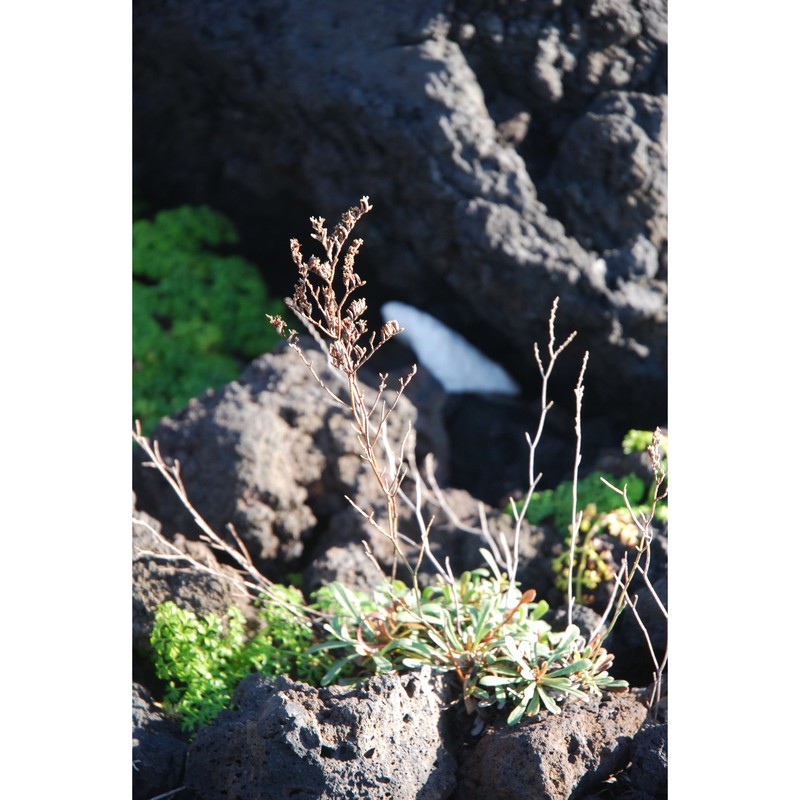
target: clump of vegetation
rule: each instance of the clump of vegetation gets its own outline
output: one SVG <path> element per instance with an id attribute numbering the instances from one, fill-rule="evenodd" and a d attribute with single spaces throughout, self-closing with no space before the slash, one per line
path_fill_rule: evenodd
<path id="1" fill-rule="evenodd" d="M 560 713 L 558 702 L 568 695 L 579 697 L 627 688 L 627 682 L 612 679 L 606 671 L 613 659 L 606 651 L 589 646 L 573 624 L 560 634 L 542 619 L 550 607 L 544 600 L 534 604 L 535 591 L 531 589 L 521 594 L 512 609 L 507 606 L 508 595 L 516 596 L 488 549 L 482 551 L 488 567 L 466 572 L 453 582 L 440 579 L 436 585 L 425 587 L 420 593 L 398 580 L 381 583 L 372 594 L 352 591 L 336 582 L 319 591 L 320 605 L 331 614 L 324 628 L 329 638 L 309 649 L 313 652 L 328 650 L 344 653 L 323 676 L 322 685 L 343 679 L 347 682 L 371 674 L 414 669 L 427 664 L 435 671 L 455 675 L 468 712 L 494 705 L 503 710 L 509 704 L 508 723 L 513 725 L 526 714 L 536 714 L 542 706 L 553 713 Z"/>
<path id="2" fill-rule="evenodd" d="M 625 494 L 634 514 L 647 513 L 655 485 L 655 478 L 647 482 L 634 472 L 618 477 L 603 471 L 596 471 L 577 481 L 564 481 L 554 489 L 540 490 L 530 498 L 525 514 L 527 521 L 536 524 L 547 522 L 564 532 L 564 546 L 552 562 L 557 587 L 566 593 L 570 590 L 570 574 L 576 602 L 582 604 L 594 601 L 594 596 L 586 592 L 596 589 L 600 584 L 614 579 L 610 536 L 631 549 L 637 546 L 640 532 L 616 485 L 625 486 Z M 645 453 L 652 444 L 653 431 L 631 430 L 623 438 L 622 449 L 625 454 Z M 575 546 L 571 553 L 574 493 L 581 499 L 582 506 Z M 668 515 L 666 495 L 656 506 L 654 520 L 666 523 Z M 663 455 L 661 463 L 665 473 L 667 468 L 668 438 L 662 435 L 659 446 Z M 506 510 L 510 514 L 519 513 L 518 504 L 512 501 Z"/>
<path id="3" fill-rule="evenodd" d="M 342 384 L 326 385 L 303 350 L 298 336 L 277 313 L 268 315 L 277 332 L 294 348 L 332 402 L 348 410 L 360 452 L 382 495 L 382 513 L 352 505 L 392 547 L 391 568 L 384 571 L 365 543 L 367 555 L 381 575 L 372 594 L 352 591 L 337 582 L 319 589 L 313 606 L 305 606 L 296 594 L 288 603 L 280 588 L 258 573 L 234 530 L 230 528 L 236 547 L 219 537 L 203 520 L 188 500 L 176 465 L 170 467 L 137 428 L 133 435 L 194 517 L 205 540 L 239 565 L 241 586 L 257 596 L 266 596 L 265 608 L 276 602 L 289 616 L 282 620 L 279 651 L 253 648 L 261 633 L 243 644 L 235 617 L 226 635 L 195 635 L 191 642 L 209 642 L 222 655 L 210 661 L 197 653 L 203 678 L 229 698 L 231 681 L 218 675 L 220 663 L 240 677 L 254 667 L 272 674 L 284 670 L 311 683 L 349 682 L 373 674 L 428 665 L 457 679 L 468 712 L 492 706 L 508 710 L 509 725 L 543 709 L 558 714 L 562 699 L 625 689 L 627 684 L 608 675 L 614 657 L 603 648 L 602 622 L 586 639 L 572 623 L 572 587 L 565 631 L 555 631 L 542 619 L 548 608 L 532 588 L 523 591 L 516 579 L 519 565 L 521 526 L 533 504 L 538 481 L 533 462 L 548 410 L 547 387 L 555 362 L 576 333 L 558 344 L 555 332 L 556 298 L 549 322 L 549 340 L 543 352 L 533 346 L 542 381 L 542 407 L 537 433 L 529 442 L 529 488 L 525 498 L 511 509 L 516 521 L 512 540 L 489 529 L 485 514 L 481 514 L 481 530 L 470 529 L 453 520 L 466 534 L 483 536 L 485 566 L 454 577 L 448 560 L 440 564 L 428 543 L 433 519 L 424 519 L 422 497 L 442 499 L 432 475 L 423 478 L 412 455 L 405 452 L 408 434 L 399 445 L 390 443 L 387 424 L 415 371 L 401 379 L 394 394 L 388 390 L 388 375 L 382 375 L 377 392 L 368 398 L 357 374 L 367 361 L 402 328 L 394 319 L 372 332 L 366 320 L 367 303 L 355 293 L 365 285 L 353 266 L 363 241 L 348 241 L 357 222 L 372 208 L 365 196 L 329 233 L 324 219 L 311 217 L 312 237 L 323 247 L 325 258 L 303 256 L 299 241 L 291 241 L 291 254 L 300 277 L 289 305 L 327 354 L 329 364 L 344 376 Z M 630 513 L 638 532 L 633 565 L 622 564 L 606 614 L 614 610 L 608 631 L 631 600 L 627 592 L 634 573 L 647 574 L 652 521 L 659 503 L 666 497 L 665 473 L 660 462 L 660 431 L 656 431 L 647 450 L 653 463 L 654 485 L 647 511 L 635 517 L 628 491 L 608 486 Z M 576 387 L 576 476 L 580 455 L 580 411 L 587 352 Z M 418 528 L 416 537 L 400 530 L 400 504 L 409 506 Z M 425 559 L 435 568 L 436 583 L 421 588 L 418 574 Z M 570 530 L 578 532 L 577 477 L 572 485 Z M 168 644 L 163 632 L 153 638 L 157 656 L 182 650 Z M 171 558 L 182 558 L 198 569 L 208 569 L 168 544 Z M 570 534 L 569 576 L 575 570 L 576 535 Z M 189 685 L 182 672 L 174 672 L 171 680 Z M 659 678 L 667 660 L 654 662 Z M 405 482 L 414 483 L 414 492 L 405 493 Z"/>
<path id="4" fill-rule="evenodd" d="M 230 607 L 224 617 L 209 613 L 200 617 L 168 600 L 157 607 L 151 639 L 153 661 L 158 677 L 167 682 L 163 705 L 179 718 L 184 729 L 194 734 L 200 726 L 208 724 L 229 704 L 236 684 L 248 674 L 257 671 L 269 677 L 284 675 L 318 686 L 328 667 L 324 657 L 308 652 L 314 640 L 310 622 L 285 606 L 263 601 L 258 613 L 261 626 L 255 633 L 248 634 L 244 615 L 237 607 Z M 302 603 L 302 594 L 293 587 L 275 585 L 273 590 L 291 604 Z"/>
<path id="5" fill-rule="evenodd" d="M 385 524 L 377 521 L 374 511 L 358 509 L 391 544 L 394 556 L 391 572 L 378 584 L 372 599 L 332 584 L 327 595 L 332 616 L 324 626 L 331 638 L 311 649 L 337 649 L 345 652 L 324 677 L 329 682 L 352 668 L 379 672 L 428 664 L 439 670 L 457 674 L 465 702 L 471 712 L 478 705 L 515 703 L 509 719 L 511 723 L 538 711 L 541 704 L 557 714 L 557 700 L 569 695 L 628 686 L 609 677 L 606 670 L 613 660 L 596 639 L 588 644 L 571 624 L 562 635 L 553 634 L 540 618 L 547 605 L 530 606 L 535 590 L 522 591 L 514 578 L 518 564 L 518 524 L 513 551 L 503 537 L 504 554 L 487 528 L 484 532 L 489 549 L 482 551 L 492 574 L 476 571 L 455 578 L 448 566 L 438 563 L 427 543 L 431 524 L 423 522 L 419 503 L 415 507 L 419 528 L 416 560 L 408 558 L 409 537 L 399 531 L 398 502 L 409 499 L 401 489 L 408 470 L 402 454 L 393 451 L 385 433 L 387 422 L 414 373 L 402 378 L 393 399 L 387 396 L 387 376 L 382 374 L 376 400 L 368 401 L 358 380 L 359 369 L 388 341 L 403 330 L 396 320 L 387 321 L 379 331 L 370 331 L 366 318 L 367 303 L 355 293 L 366 284 L 354 270 L 354 261 L 364 241 L 357 239 L 344 249 L 357 222 L 372 208 L 365 196 L 329 233 L 324 219 L 311 217 L 312 236 L 323 248 L 326 259 L 304 257 L 299 242 L 291 241 L 291 250 L 299 278 L 290 307 L 327 350 L 329 363 L 346 377 L 347 391 L 344 399 L 325 384 L 303 352 L 296 332 L 289 330 L 281 316 L 270 316 L 271 322 L 297 352 L 333 401 L 350 410 L 361 454 L 379 485 L 388 512 Z M 556 347 L 553 305 L 546 369 L 537 347 L 535 351 L 545 385 L 558 355 L 571 339 Z M 424 557 L 431 562 L 438 572 L 438 585 L 421 589 L 417 575 Z M 396 578 L 399 565 L 408 577 L 408 583 Z M 413 478 L 422 492 L 422 478 L 417 472 Z"/>
<path id="6" fill-rule="evenodd" d="M 632 472 L 619 479 L 608 472 L 596 471 L 577 481 L 577 493 L 583 503 L 594 506 L 597 513 L 609 512 L 619 507 L 620 501 L 618 494 L 603 481 L 617 481 L 627 484 L 629 497 L 634 504 L 640 503 L 645 493 L 645 481 Z M 561 483 L 556 488 L 539 490 L 532 496 L 524 517 L 530 522 L 536 524 L 547 521 L 560 529 L 568 527 L 572 520 L 573 481 L 569 480 Z M 514 514 L 509 506 L 508 513 Z"/>
<path id="7" fill-rule="evenodd" d="M 206 207 L 184 206 L 159 212 L 151 219 L 139 219 L 133 222 L 133 415 L 149 431 L 160 417 L 172 413 L 210 387 L 216 387 L 236 378 L 243 362 L 269 350 L 277 340 L 275 333 L 258 322 L 265 308 L 279 314 L 284 304 L 269 298 L 266 287 L 256 267 L 239 256 L 223 254 L 239 240 L 233 225 L 225 216 Z"/>

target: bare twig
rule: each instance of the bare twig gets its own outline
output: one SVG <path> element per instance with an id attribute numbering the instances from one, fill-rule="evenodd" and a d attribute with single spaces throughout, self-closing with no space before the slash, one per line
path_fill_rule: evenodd
<path id="1" fill-rule="evenodd" d="M 635 574 L 641 575 L 645 586 L 667 622 L 668 613 L 649 578 L 653 521 L 655 517 L 658 503 L 667 497 L 668 489 L 665 485 L 666 473 L 661 462 L 660 447 L 663 432 L 657 427 L 654 432 L 651 445 L 647 448 L 654 480 L 651 502 L 647 512 L 640 515 L 633 509 L 627 494 L 627 485 L 620 489 L 603 478 L 604 484 L 620 495 L 633 522 L 640 532 L 633 565 L 628 567 L 626 556 L 615 578 L 615 587 L 600 623 L 596 626 L 591 639 L 599 643 L 599 632 L 613 607 L 613 614 L 604 636 L 609 634 L 625 608 L 630 607 L 645 637 L 655 669 L 654 678 L 655 685 L 649 708 L 652 714 L 659 701 L 661 680 L 667 663 L 668 653 L 667 647 L 660 662 L 656 656 L 649 633 L 630 597 L 629 590 Z"/>
<path id="2" fill-rule="evenodd" d="M 165 561 L 184 561 L 194 569 L 232 583 L 255 599 L 264 594 L 272 602 L 296 614 L 320 616 L 318 612 L 306 606 L 289 603 L 274 589 L 274 584 L 256 568 L 244 544 L 232 526 L 227 526 L 237 547 L 230 545 L 215 532 L 193 505 L 189 498 L 180 475 L 180 464 L 177 460 L 170 467 L 162 456 L 157 440 L 152 443 L 142 435 L 140 423 L 136 421 L 132 434 L 134 440 L 144 451 L 150 460 L 145 462 L 144 466 L 157 469 L 173 490 L 181 503 L 191 515 L 201 532 L 200 539 L 208 544 L 215 550 L 224 554 L 236 564 L 236 568 L 243 577 L 237 578 L 202 564 L 178 548 L 147 523 L 134 517 L 132 522 L 146 527 L 160 544 L 168 549 L 168 554 L 142 550 L 138 554 Z"/>
<path id="3" fill-rule="evenodd" d="M 568 625 L 572 625 L 572 619 L 574 599 L 573 594 L 573 576 L 575 556 L 575 546 L 583 515 L 577 511 L 577 501 L 578 473 L 581 460 L 581 448 L 582 440 L 581 419 L 582 403 L 584 392 L 583 380 L 588 360 L 589 353 L 585 352 L 581 369 L 575 390 L 576 402 L 575 427 L 576 439 L 576 448 L 574 464 L 572 490 L 572 525 L 570 535 L 570 541 L 567 598 L 568 605 L 567 610 Z"/>
<path id="4" fill-rule="evenodd" d="M 544 429 L 546 417 L 553 403 L 548 400 L 548 383 L 557 359 L 578 333 L 574 330 L 560 345 L 556 345 L 555 330 L 555 321 L 559 300 L 557 296 L 552 304 L 549 322 L 549 338 L 547 348 L 547 366 L 543 363 L 538 343 L 534 343 L 534 354 L 542 380 L 541 395 L 541 410 L 537 430 L 533 440 L 526 432 L 526 440 L 529 446 L 528 489 L 519 509 L 512 499 L 515 523 L 512 560 L 508 567 L 509 582 L 513 585 L 515 581 L 519 563 L 519 544 L 522 522 L 525 517 L 537 484 L 541 476 L 535 474 L 535 454 Z"/>

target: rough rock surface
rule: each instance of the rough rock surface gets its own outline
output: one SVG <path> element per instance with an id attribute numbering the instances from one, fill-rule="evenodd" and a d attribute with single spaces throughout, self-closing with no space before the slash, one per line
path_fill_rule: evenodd
<path id="1" fill-rule="evenodd" d="M 173 790 L 182 784 L 184 767 L 188 744 L 176 723 L 170 720 L 158 709 L 146 688 L 134 682 L 133 689 L 132 718 L 133 800 L 147 800 L 165 792 Z"/>
<path id="2" fill-rule="evenodd" d="M 185 409 L 162 421 L 153 434 L 164 456 L 180 461 L 182 479 L 193 504 L 215 531 L 222 532 L 230 521 L 263 572 L 274 580 L 283 578 L 287 569 L 305 569 L 308 591 L 335 579 L 357 588 L 370 588 L 378 576 L 361 543 L 366 540 L 379 562 L 388 567 L 393 559 L 390 545 L 346 499 L 345 495 L 379 520 L 385 512 L 374 481 L 360 455 L 347 411 L 329 399 L 295 352 L 284 346 L 250 363 L 237 381 L 191 402 Z M 195 526 L 166 483 L 154 470 L 144 468 L 137 454 L 134 475 L 139 505 L 158 517 L 167 535 L 192 534 Z M 478 549 L 485 544 L 478 535 L 458 532 L 442 509 L 425 502 L 423 518 L 436 517 L 430 540 L 435 555 L 447 554 L 457 574 L 482 562 Z M 421 462 L 428 451 L 419 448 L 435 446 L 437 463 L 448 453 L 447 436 L 435 406 L 422 413 L 404 396 L 390 421 L 390 438 L 400 443 L 410 422 L 426 432 L 423 442 L 413 434 L 406 446 L 410 453 L 416 443 Z M 448 505 L 465 524 L 478 528 L 478 502 L 463 490 L 443 489 Z M 553 545 L 544 532 L 526 524 L 522 530 L 521 551 L 526 562 L 533 564 L 536 553 Z M 330 387 L 340 386 L 340 379 L 331 374 L 321 353 L 311 347 L 306 352 Z M 544 593 L 552 581 L 549 570 L 530 568 L 523 577 Z M 419 535 L 413 507 L 401 503 L 402 528 L 417 539 Z M 495 509 L 487 512 L 492 526 L 510 535 L 513 520 Z"/>
<path id="3" fill-rule="evenodd" d="M 658 255 L 667 238 L 666 217 L 666 98 L 623 92 L 609 92 L 599 96 L 568 130 L 562 142 L 547 180 L 562 187 L 564 216 L 574 234 L 587 248 L 608 254 L 613 252 L 617 262 L 616 279 L 620 284 L 632 273 L 642 277 L 655 278 L 658 272 Z M 653 258 L 639 262 L 633 257 L 633 250 L 637 245 Z M 631 255 L 621 262 L 617 250 L 626 246 Z M 621 269 L 626 260 L 631 270 Z"/>
<path id="4" fill-rule="evenodd" d="M 134 7 L 134 171 L 137 187 L 155 207 L 204 202 L 230 215 L 243 235 L 243 253 L 260 265 L 274 295 L 287 295 L 296 279 L 287 248 L 290 236 L 306 242 L 310 214 L 333 222 L 365 193 L 376 206 L 356 231 L 365 241 L 358 263 L 374 322 L 381 304 L 393 298 L 433 314 L 507 369 L 523 388 L 523 397 L 501 406 L 484 397 L 445 395 L 421 370 L 400 406 L 393 438 L 414 420 L 418 455 L 434 452 L 447 501 L 467 523 L 476 526 L 475 496 L 499 508 L 527 473 L 523 432 L 536 429 L 540 382 L 531 344 L 544 345 L 553 297 L 560 296 L 556 335 L 579 332 L 552 375 L 551 396 L 556 402 L 538 455 L 546 486 L 562 480 L 573 456 L 573 390 L 584 351 L 590 351 L 584 406 L 584 468 L 604 446 L 617 449 L 624 430 L 666 425 L 667 228 L 666 187 L 666 0 L 408 0 L 402 2 L 275 0 L 197 4 L 184 0 L 138 0 Z M 253 676 L 241 684 L 235 709 L 225 713 L 192 744 L 185 779 L 178 766 L 187 750 L 144 689 L 134 688 L 134 759 L 149 768 L 134 774 L 134 797 L 149 797 L 187 784 L 180 798 L 285 797 L 293 785 L 298 797 L 559 798 L 595 792 L 606 800 L 626 788 L 647 800 L 666 796 L 666 725 L 640 729 L 645 710 L 632 694 L 585 706 L 567 703 L 563 715 L 486 730 L 469 748 L 447 730 L 438 690 L 409 676 L 376 679 L 355 690 L 323 689 Z M 155 432 L 165 455 L 179 458 L 190 497 L 217 532 L 232 522 L 266 575 L 283 580 L 289 570 L 303 571 L 306 590 L 332 578 L 366 589 L 376 577 L 360 542 L 366 539 L 383 564 L 391 558 L 386 543 L 343 498 L 344 493 L 369 510 L 381 508 L 353 442 L 348 420 L 325 396 L 293 353 L 281 349 L 254 362 L 238 381 L 194 401 Z M 231 598 L 224 581 L 192 577 L 152 557 L 134 557 L 134 644 L 146 650 L 154 604 L 169 597 L 197 611 L 221 609 Z M 135 463 L 138 509 L 133 514 L 202 562 L 216 557 L 195 539 L 195 527 L 159 478 Z M 521 543 L 523 584 L 548 597 L 549 559 L 561 533 L 525 526 Z M 438 556 L 450 555 L 455 572 L 476 566 L 478 539 L 456 531 L 432 503 L 437 518 L 431 535 Z M 647 676 L 652 668 L 636 621 L 623 616 L 613 634 L 617 668 Z M 666 626 L 654 602 L 639 592 L 656 648 L 666 646 Z M 666 602 L 666 536 L 654 540 L 654 584 Z M 134 524 L 134 548 L 153 549 L 144 525 Z M 509 526 L 509 518 L 489 509 L 491 524 Z M 615 786 L 602 783 L 613 771 L 621 777 Z M 416 530 L 408 508 L 402 524 Z"/>
<path id="5" fill-rule="evenodd" d="M 585 792 L 626 764 L 632 738 L 643 723 L 647 709 L 632 694 L 612 695 L 610 699 L 564 703 L 561 715 L 543 715 L 540 719 L 490 732 L 483 736 L 472 752 L 463 757 L 456 800 L 490 797 L 500 800 L 549 800 L 572 797 L 574 792 Z"/>
<path id="6" fill-rule="evenodd" d="M 229 566 L 219 563 L 211 548 L 202 542 L 191 541 L 178 534 L 171 539 L 172 549 L 154 535 L 162 533 L 162 523 L 137 508 L 134 496 L 132 541 L 133 549 L 132 585 L 133 617 L 133 649 L 138 657 L 146 657 L 150 650 L 150 639 L 156 607 L 160 603 L 170 600 L 200 616 L 209 612 L 223 614 L 229 605 L 238 605 L 246 615 L 251 611 L 250 605 L 242 602 L 241 592 L 235 589 L 236 574 Z M 215 574 L 208 574 L 191 567 L 187 560 L 174 557 L 182 552 L 199 563 L 213 570 Z"/>
<path id="7" fill-rule="evenodd" d="M 272 682 L 254 675 L 241 683 L 234 708 L 201 732 L 192 747 L 185 779 L 187 800 L 221 797 L 284 797 L 287 785 L 314 797 L 386 798 L 407 796 L 436 798 L 485 796 L 488 785 L 499 789 L 498 797 L 566 797 L 573 788 L 587 792 L 627 764 L 627 743 L 644 719 L 644 708 L 631 694 L 580 708 L 567 704 L 561 718 L 546 718 L 514 728 L 488 728 L 474 747 L 462 750 L 473 720 L 457 709 L 455 717 L 440 712 L 444 698 L 437 688 L 411 676 L 378 678 L 353 689 L 315 689 L 283 679 Z M 360 543 L 367 538 L 379 558 L 387 562 L 386 544 L 343 498 L 345 492 L 369 509 L 381 507 L 358 453 L 346 415 L 314 392 L 322 391 L 293 352 L 282 349 L 254 361 L 236 382 L 205 396 L 163 423 L 157 432 L 164 456 L 179 455 L 189 498 L 222 529 L 225 510 L 237 513 L 237 529 L 259 543 L 278 526 L 258 527 L 263 519 L 279 520 L 283 510 L 316 523 L 297 539 L 276 537 L 274 559 L 262 562 L 284 580 L 288 564 L 304 565 L 305 591 L 335 579 L 362 590 L 374 585 L 376 574 Z M 174 545 L 198 561 L 230 575 L 207 546 L 178 533 L 188 523 L 165 483 L 153 470 L 144 469 L 138 459 L 135 472 L 138 492 L 134 498 L 134 644 L 143 663 L 156 603 L 170 598 L 197 612 L 218 611 L 236 600 L 225 577 L 215 579 L 141 551 L 165 552 L 152 533 L 161 531 Z M 134 761 L 152 748 L 147 775 L 134 778 L 164 792 L 177 788 L 176 765 L 184 746 L 162 727 L 164 715 L 134 687 Z M 421 509 L 424 518 L 435 512 L 430 542 L 440 562 L 449 556 L 454 572 L 479 566 L 481 538 L 455 528 L 439 501 L 427 500 Z M 525 525 L 520 539 L 520 580 L 524 588 L 535 588 L 540 599 L 553 589 L 549 555 L 563 534 Z M 405 398 L 390 436 L 400 439 L 407 420 L 423 420 L 429 442 L 447 442 L 437 414 L 422 414 Z M 444 487 L 441 494 L 448 508 L 468 526 L 478 527 L 477 503 L 468 492 Z M 661 744 L 642 739 L 637 764 L 625 773 L 630 786 L 652 757 L 661 758 Z M 486 511 L 492 529 L 512 534 L 513 518 L 491 507 Z M 620 639 L 642 665 L 646 680 L 652 669 L 643 643 Z M 575 609 L 577 622 L 593 628 L 598 617 L 588 609 Z M 666 536 L 656 539 L 659 564 L 666 566 Z M 403 524 L 413 535 L 413 510 L 404 509 Z M 321 375 L 326 369 L 321 353 L 309 353 Z M 657 647 L 667 627 L 653 628 Z M 269 426 L 292 436 L 269 437 Z M 536 787 L 537 795 L 523 794 L 525 782 Z M 655 579 L 657 588 L 666 589 L 666 577 Z M 141 723 L 144 708 L 155 722 Z M 518 761 L 527 765 L 517 779 Z"/>
<path id="8" fill-rule="evenodd" d="M 241 602 L 241 592 L 234 591 L 233 581 L 237 574 L 225 565 L 220 565 L 212 550 L 202 542 L 190 541 L 180 535 L 173 537 L 170 543 L 180 552 L 185 553 L 201 564 L 214 570 L 215 576 L 193 568 L 184 560 L 174 560 L 175 552 L 153 535 L 162 533 L 162 523 L 137 508 L 134 496 L 132 541 L 133 553 L 132 580 L 133 647 L 136 654 L 143 656 L 150 652 L 149 642 L 156 608 L 160 603 L 169 600 L 200 615 L 210 612 L 223 614 L 229 605 L 239 605 L 245 613 L 250 611 L 250 606 Z M 230 575 L 232 580 L 226 580 L 225 575 Z M 169 556 L 169 560 L 158 557 Z"/>
<path id="9" fill-rule="evenodd" d="M 346 410 L 332 402 L 293 350 L 283 347 L 254 361 L 237 380 L 214 392 L 209 392 L 172 417 L 164 419 L 153 434 L 166 458 L 180 462 L 182 480 L 195 507 L 214 530 L 221 533 L 231 523 L 261 570 L 270 578 L 284 577 L 287 564 L 295 568 L 315 530 L 347 506 L 351 513 L 336 520 L 337 536 L 360 541 L 359 532 L 367 527 L 344 499 L 346 494 L 370 510 L 379 500 L 367 478 Z M 191 535 L 196 527 L 167 484 L 155 471 L 143 468 L 141 456 L 135 459 L 135 485 L 142 506 L 158 514 L 168 536 L 178 531 Z M 407 423 L 416 421 L 415 409 L 402 398 L 390 429 L 395 443 L 401 439 Z M 321 353 L 312 344 L 307 350 L 320 376 L 336 391 L 342 380 L 329 370 Z M 376 542 L 379 557 L 389 555 L 386 545 Z"/>
<path id="10" fill-rule="evenodd" d="M 651 593 L 639 579 L 632 583 L 632 596 L 638 596 L 637 609 L 641 624 L 632 613 L 623 613 L 609 638 L 607 647 L 618 656 L 614 667 L 636 686 L 646 686 L 653 678 L 654 666 L 641 625 L 645 627 L 657 659 L 663 659 L 667 646 L 668 624 L 661 609 Z M 653 588 L 663 606 L 668 608 L 668 582 L 666 558 L 666 531 L 657 534 L 653 539 L 651 550 L 654 554 L 649 572 Z"/>
<path id="11" fill-rule="evenodd" d="M 546 323 L 553 298 L 560 295 L 560 326 L 580 331 L 575 363 L 587 348 L 593 355 L 586 386 L 595 409 L 621 425 L 649 427 L 666 422 L 666 228 L 664 147 L 666 80 L 666 0 L 547 0 L 525 3 L 411 0 L 401 4 L 343 0 L 332 6 L 305 0 L 204 4 L 148 1 L 134 5 L 134 169 L 139 186 L 161 203 L 206 202 L 232 215 L 275 291 L 285 293 L 293 280 L 286 244 L 290 236 L 304 237 L 311 213 L 333 219 L 367 193 L 376 209 L 364 224 L 360 272 L 371 282 L 375 311 L 384 300 L 397 299 L 434 314 L 504 365 L 523 386 L 535 387 L 537 372 L 530 346 Z M 569 371 L 553 379 L 569 397 L 575 379 Z"/>
<path id="12" fill-rule="evenodd" d="M 667 800 L 667 724 L 645 725 L 633 738 L 630 755 L 631 763 L 627 770 L 627 776 L 633 789 L 638 792 L 641 800 Z"/>
<path id="13" fill-rule="evenodd" d="M 455 788 L 456 761 L 446 749 L 441 712 L 446 698 L 440 680 L 431 679 L 429 669 L 417 674 L 374 678 L 355 688 L 335 687 L 318 690 L 280 677 L 273 683 L 255 674 L 242 682 L 234 699 L 239 710 L 223 712 L 214 724 L 203 730 L 191 747 L 186 765 L 186 785 L 202 800 L 218 800 L 235 797 L 239 800 L 281 800 L 288 797 L 306 797 L 321 800 L 442 800 Z"/>

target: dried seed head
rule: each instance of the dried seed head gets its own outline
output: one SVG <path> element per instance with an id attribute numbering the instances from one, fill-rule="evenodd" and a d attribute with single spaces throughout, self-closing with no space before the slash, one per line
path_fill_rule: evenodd
<path id="1" fill-rule="evenodd" d="M 266 314 L 267 318 L 271 324 L 275 327 L 277 333 L 282 336 L 287 327 L 286 323 L 281 316 L 277 315 L 272 315 Z"/>
<path id="2" fill-rule="evenodd" d="M 383 324 L 381 330 L 381 344 L 399 333 L 403 330 L 399 325 L 396 320 L 389 320 Z"/>
<path id="3" fill-rule="evenodd" d="M 366 302 L 362 297 L 353 301 L 348 308 L 347 313 L 348 317 L 353 320 L 357 319 L 363 315 L 367 311 L 367 306 Z"/>

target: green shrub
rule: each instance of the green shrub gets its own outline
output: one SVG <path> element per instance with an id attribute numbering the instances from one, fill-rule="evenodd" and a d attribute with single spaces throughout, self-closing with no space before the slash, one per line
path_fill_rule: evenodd
<path id="1" fill-rule="evenodd" d="M 235 244 L 238 237 L 230 220 L 206 207 L 183 207 L 158 212 L 153 219 L 140 219 L 133 222 L 133 417 L 140 420 L 145 431 L 152 428 L 160 417 L 175 412 L 193 397 L 236 378 L 243 362 L 271 349 L 278 337 L 263 321 L 264 310 L 281 311 L 283 303 L 269 299 L 266 288 L 256 267 L 238 256 L 224 255 L 221 249 Z"/>
<path id="2" fill-rule="evenodd" d="M 202 618 L 168 600 L 157 607 L 151 639 L 154 666 L 158 677 L 168 682 L 164 697 L 164 707 L 179 718 L 184 729 L 194 734 L 200 726 L 208 724 L 229 704 L 236 686 L 247 674 L 257 671 L 271 678 L 283 674 L 318 686 L 328 666 L 323 657 L 307 652 L 314 639 L 310 621 L 273 602 L 263 602 L 258 614 L 263 627 L 248 636 L 244 615 L 238 608 L 230 607 L 224 617 L 206 613 Z M 275 585 L 272 589 L 291 603 L 302 602 L 302 595 L 296 588 Z"/>

